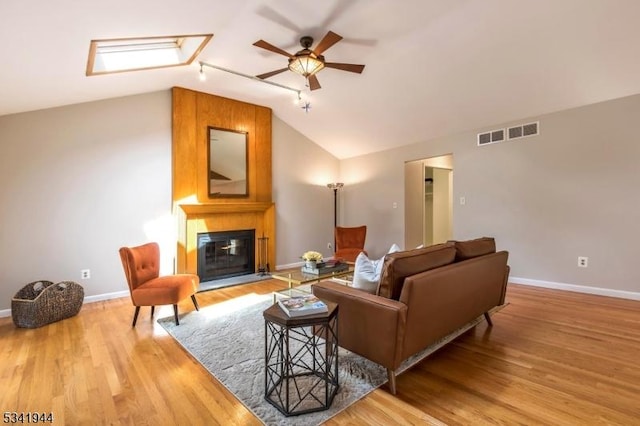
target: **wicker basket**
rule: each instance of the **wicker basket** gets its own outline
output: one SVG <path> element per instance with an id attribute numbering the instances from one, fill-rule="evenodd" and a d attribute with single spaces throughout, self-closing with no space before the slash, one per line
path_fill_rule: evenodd
<path id="1" fill-rule="evenodd" d="M 50 281 L 37 281 L 26 285 L 21 290 L 17 292 L 12 300 L 12 306 L 11 311 L 14 324 L 18 327 L 29 328 L 35 328 L 67 318 L 74 316 L 80 311 L 84 297 L 84 288 L 77 283 L 70 281 L 63 281 L 55 284 Z"/>

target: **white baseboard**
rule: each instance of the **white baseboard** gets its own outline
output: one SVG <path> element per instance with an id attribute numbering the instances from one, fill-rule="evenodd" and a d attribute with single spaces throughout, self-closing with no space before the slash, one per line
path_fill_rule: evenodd
<path id="1" fill-rule="evenodd" d="M 127 290 L 126 291 L 122 291 L 102 294 L 98 295 L 84 297 L 84 303 L 91 303 L 106 300 L 129 296 L 130 292 Z"/>
<path id="2" fill-rule="evenodd" d="M 619 298 L 634 300 L 640 300 L 640 293 L 620 290 L 594 287 L 562 283 L 516 277 L 509 277 L 509 282 L 511 283 L 539 287 L 562 290 L 590 294 Z"/>
<path id="3" fill-rule="evenodd" d="M 126 291 L 114 292 L 91 296 L 85 296 L 83 303 L 90 303 L 107 300 L 128 296 L 130 294 L 128 290 Z M 11 309 L 0 310 L 0 318 L 7 317 L 11 317 Z"/>

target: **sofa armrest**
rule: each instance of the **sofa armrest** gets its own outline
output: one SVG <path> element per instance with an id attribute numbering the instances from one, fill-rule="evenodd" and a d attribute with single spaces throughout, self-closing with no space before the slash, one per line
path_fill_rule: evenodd
<path id="1" fill-rule="evenodd" d="M 508 254 L 506 251 L 501 251 L 416 274 L 406 278 L 400 299 L 408 308 L 408 314 L 403 357 L 408 357 L 423 349 L 436 340 L 445 336 L 493 308 L 503 303 L 505 289 Z"/>
<path id="2" fill-rule="evenodd" d="M 508 281 L 510 273 L 510 267 L 508 264 L 505 268 L 505 272 L 503 288 L 502 294 L 500 300 L 500 305 L 501 305 L 505 303 Z"/>
<path id="3" fill-rule="evenodd" d="M 318 298 L 337 303 L 339 307 L 338 319 L 339 346 L 358 354 L 388 369 L 395 370 L 399 365 L 406 324 L 407 312 L 407 307 L 404 303 L 367 293 L 360 290 L 329 281 L 324 281 L 312 285 L 312 291 Z"/>

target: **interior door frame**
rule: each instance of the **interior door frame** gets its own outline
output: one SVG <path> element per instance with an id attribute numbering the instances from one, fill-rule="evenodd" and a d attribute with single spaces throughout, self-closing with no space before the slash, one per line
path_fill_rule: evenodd
<path id="1" fill-rule="evenodd" d="M 428 167 L 451 170 L 449 190 L 450 194 L 450 203 L 449 207 L 450 221 L 450 235 L 453 237 L 453 153 L 404 162 L 405 163 L 404 173 L 405 177 L 404 192 L 404 202 L 405 206 L 404 213 L 404 241 L 406 249 L 413 248 L 425 243 L 424 239 L 425 231 L 425 168 Z"/>

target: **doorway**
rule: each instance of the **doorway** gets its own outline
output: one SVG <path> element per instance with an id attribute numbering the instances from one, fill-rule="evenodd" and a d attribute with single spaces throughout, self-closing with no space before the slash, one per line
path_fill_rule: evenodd
<path id="1" fill-rule="evenodd" d="M 453 154 L 418 160 L 405 163 L 405 248 L 409 249 L 422 245 L 427 246 L 442 243 L 452 238 L 453 234 Z"/>

